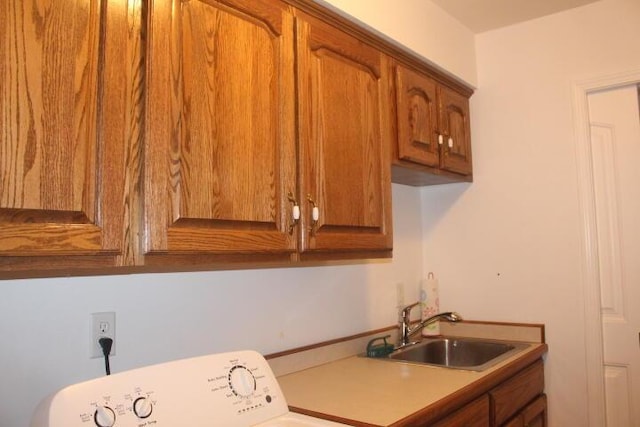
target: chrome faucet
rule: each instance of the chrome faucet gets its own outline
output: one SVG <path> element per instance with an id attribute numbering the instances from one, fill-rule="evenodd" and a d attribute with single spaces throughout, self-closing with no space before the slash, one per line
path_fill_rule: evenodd
<path id="1" fill-rule="evenodd" d="M 411 310 L 420 304 L 420 302 L 416 302 L 405 307 L 400 311 L 399 320 L 399 325 L 400 333 L 397 349 L 416 343 L 411 341 L 411 336 L 422 330 L 426 326 L 438 320 L 446 320 L 450 322 L 457 322 L 462 320 L 462 316 L 455 312 L 446 312 L 440 313 L 421 321 L 420 323 L 413 327 L 410 326 L 410 318 Z"/>

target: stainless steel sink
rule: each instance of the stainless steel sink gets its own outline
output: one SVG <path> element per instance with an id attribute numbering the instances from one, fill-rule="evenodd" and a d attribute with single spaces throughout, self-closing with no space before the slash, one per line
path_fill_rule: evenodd
<path id="1" fill-rule="evenodd" d="M 389 355 L 389 359 L 393 360 L 469 370 L 482 371 L 512 356 L 528 347 L 528 343 L 496 341 L 468 338 L 434 338 L 425 339 L 421 342 L 395 351 Z"/>

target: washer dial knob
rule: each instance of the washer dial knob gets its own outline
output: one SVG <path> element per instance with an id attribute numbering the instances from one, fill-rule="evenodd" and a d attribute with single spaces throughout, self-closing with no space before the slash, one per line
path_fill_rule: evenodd
<path id="1" fill-rule="evenodd" d="M 146 397 L 138 397 L 133 403 L 133 410 L 137 417 L 142 419 L 146 418 L 150 416 L 153 410 L 153 406 L 150 400 Z"/>
<path id="2" fill-rule="evenodd" d="M 228 379 L 229 385 L 231 389 L 236 396 L 244 398 L 249 397 L 256 391 L 256 380 L 250 370 L 243 366 L 237 365 L 229 370 Z"/>
<path id="3" fill-rule="evenodd" d="M 116 416 L 114 411 L 110 407 L 106 406 L 98 406 L 94 414 L 94 421 L 97 427 L 111 427 L 115 424 Z"/>

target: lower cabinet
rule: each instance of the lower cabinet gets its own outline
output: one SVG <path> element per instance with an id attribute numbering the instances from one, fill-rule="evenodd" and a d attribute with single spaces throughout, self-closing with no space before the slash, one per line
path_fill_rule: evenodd
<path id="1" fill-rule="evenodd" d="M 503 426 L 506 427 L 547 427 L 547 410 L 546 395 L 542 394 L 523 409 L 515 416 Z"/>
<path id="2" fill-rule="evenodd" d="M 544 386 L 544 370 L 542 360 L 539 360 L 496 387 L 489 392 L 491 403 L 493 426 L 514 426 L 537 425 L 546 426 L 546 399 L 543 398 L 542 402 L 544 407 L 540 410 L 536 411 L 530 408 L 531 404 L 538 408 L 540 405 L 534 405 L 543 394 Z M 543 420 L 538 424 L 524 423 L 524 421 L 520 424 L 511 424 L 511 420 L 518 418 L 524 418 L 528 413 L 536 412 L 543 415 L 537 417 Z M 536 416 L 531 415 L 530 419 L 536 419 Z"/>
<path id="3" fill-rule="evenodd" d="M 490 426 L 490 400 L 488 395 L 483 395 L 481 397 L 459 409 L 433 425 L 435 427 L 486 427 Z"/>
<path id="4" fill-rule="evenodd" d="M 496 386 L 470 403 L 445 416 L 434 424 L 429 423 L 428 426 L 443 427 L 547 427 L 547 402 L 544 392 L 544 369 L 542 360 L 538 360 Z"/>

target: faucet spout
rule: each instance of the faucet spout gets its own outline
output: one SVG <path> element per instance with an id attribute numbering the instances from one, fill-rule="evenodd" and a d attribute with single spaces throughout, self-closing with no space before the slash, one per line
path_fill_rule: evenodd
<path id="1" fill-rule="evenodd" d="M 409 337 L 413 335 L 423 328 L 432 323 L 439 320 L 446 320 L 450 322 L 457 322 L 463 319 L 458 313 L 454 312 L 443 312 L 430 317 L 426 319 L 421 321 L 420 323 L 413 327 L 408 329 L 408 333 Z"/>
<path id="2" fill-rule="evenodd" d="M 419 305 L 419 302 L 405 307 L 401 312 L 399 321 L 400 335 L 399 343 L 397 348 L 401 348 L 408 345 L 412 344 L 411 337 L 428 325 L 439 320 L 445 320 L 451 322 L 458 322 L 463 320 L 461 315 L 456 312 L 446 312 L 440 313 L 423 320 L 418 324 L 413 327 L 410 326 L 410 315 L 411 309 Z"/>

